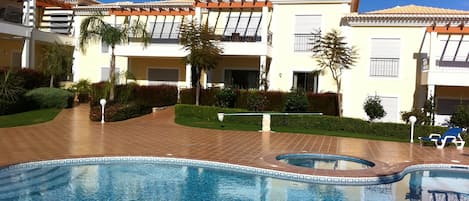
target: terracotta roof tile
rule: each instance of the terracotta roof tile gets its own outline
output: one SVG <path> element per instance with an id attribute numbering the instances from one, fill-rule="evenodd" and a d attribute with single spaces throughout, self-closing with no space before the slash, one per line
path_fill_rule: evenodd
<path id="1" fill-rule="evenodd" d="M 469 11 L 462 10 L 458 10 L 439 8 L 429 7 L 425 6 L 411 5 L 408 5 L 404 6 L 399 6 L 387 9 L 380 10 L 368 12 L 364 14 L 469 14 Z"/>

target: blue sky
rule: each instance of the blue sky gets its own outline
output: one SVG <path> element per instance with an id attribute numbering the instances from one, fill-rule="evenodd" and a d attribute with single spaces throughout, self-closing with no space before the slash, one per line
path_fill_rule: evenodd
<path id="1" fill-rule="evenodd" d="M 398 6 L 402 6 L 411 4 L 434 7 L 454 9 L 463 10 L 469 10 L 469 0 L 361 0 L 360 3 L 359 12 L 365 12 L 375 10 L 379 10 L 387 8 Z"/>
<path id="2" fill-rule="evenodd" d="M 360 0 L 359 12 L 365 12 L 374 10 L 378 10 L 395 7 L 396 6 L 402 6 L 412 4 L 426 6 L 455 9 L 464 10 L 469 10 L 469 0 Z M 120 1 L 146 2 L 153 0 L 99 0 L 104 3 Z"/>

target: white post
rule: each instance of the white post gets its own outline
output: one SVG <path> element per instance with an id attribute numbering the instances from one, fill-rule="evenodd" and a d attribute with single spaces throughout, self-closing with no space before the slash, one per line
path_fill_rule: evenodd
<path id="1" fill-rule="evenodd" d="M 223 122 L 224 118 L 224 113 L 217 113 L 218 119 L 220 122 Z"/>
<path id="2" fill-rule="evenodd" d="M 105 99 L 100 99 L 100 103 L 102 108 L 101 113 L 102 114 L 101 117 L 101 122 L 103 125 L 105 121 L 104 120 L 104 113 L 105 109 L 106 101 Z"/>
<path id="3" fill-rule="evenodd" d="M 414 130 L 414 126 L 416 121 L 417 120 L 415 116 L 411 116 L 410 115 L 409 120 L 411 124 L 410 140 L 410 143 L 413 143 Z"/>
<path id="4" fill-rule="evenodd" d="M 269 114 L 263 114 L 262 125 L 262 132 L 270 132 L 271 130 L 270 123 L 271 125 L 271 115 Z"/>
<path id="5" fill-rule="evenodd" d="M 192 86 L 191 82 L 192 76 L 191 78 L 192 74 L 191 76 L 192 71 L 191 73 L 191 68 L 192 68 L 190 64 L 186 64 L 186 86 L 187 88 L 191 88 Z"/>

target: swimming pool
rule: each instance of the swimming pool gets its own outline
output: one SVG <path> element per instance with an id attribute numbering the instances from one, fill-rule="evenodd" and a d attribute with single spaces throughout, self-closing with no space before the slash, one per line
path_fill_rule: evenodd
<path id="1" fill-rule="evenodd" d="M 228 164 L 193 160 L 149 157 L 108 157 L 102 158 L 69 159 L 28 163 L 8 167 L 0 169 L 0 200 L 175 200 L 273 200 L 277 201 L 286 200 L 300 201 L 305 200 L 403 200 L 407 199 L 420 200 L 439 200 L 448 197 L 452 200 L 469 200 L 469 170 L 459 167 L 452 171 L 439 170 L 411 171 L 399 181 L 391 184 L 367 185 L 340 185 L 320 184 L 297 181 L 294 174 L 282 174 L 278 172 Z M 442 165 L 434 167 L 450 167 Z M 301 176 L 298 180 L 305 180 Z"/>

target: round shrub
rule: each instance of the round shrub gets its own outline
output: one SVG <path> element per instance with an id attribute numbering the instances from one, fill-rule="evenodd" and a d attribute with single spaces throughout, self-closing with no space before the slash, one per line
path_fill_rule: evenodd
<path id="1" fill-rule="evenodd" d="M 369 118 L 370 121 L 372 121 L 376 119 L 379 119 L 385 116 L 386 114 L 386 113 L 382 105 L 381 106 L 381 101 L 379 97 L 378 96 L 374 96 L 372 97 L 368 97 L 365 102 L 364 105 L 364 109 Z"/>
<path id="2" fill-rule="evenodd" d="M 74 94 L 66 90 L 55 88 L 38 88 L 27 92 L 25 95 L 26 98 L 30 100 L 40 108 L 68 108 L 73 106 L 73 104 Z"/>
<path id="3" fill-rule="evenodd" d="M 289 93 L 287 97 L 284 109 L 285 112 L 306 112 L 309 106 L 308 98 L 303 94 L 301 93 Z"/>
<path id="4" fill-rule="evenodd" d="M 216 92 L 216 100 L 217 106 L 225 108 L 226 107 L 232 108 L 234 105 L 236 99 L 236 95 L 235 91 L 230 88 L 224 88 Z"/>
<path id="5" fill-rule="evenodd" d="M 267 97 L 262 93 L 258 91 L 248 91 L 247 104 L 248 110 L 255 111 L 264 111 L 265 107 L 268 103 Z"/>
<path id="6" fill-rule="evenodd" d="M 468 128 L 469 126 L 469 107 L 467 106 L 459 105 L 456 110 L 454 114 L 451 117 L 449 122 L 451 126 L 455 126 L 464 128 Z"/>

